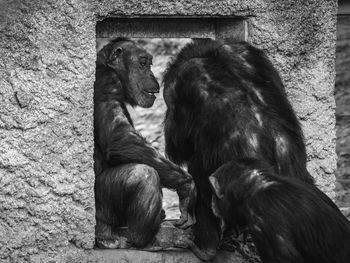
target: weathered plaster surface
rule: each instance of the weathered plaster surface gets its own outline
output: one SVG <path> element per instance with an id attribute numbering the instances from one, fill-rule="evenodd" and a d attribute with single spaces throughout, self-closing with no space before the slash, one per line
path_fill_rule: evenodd
<path id="1" fill-rule="evenodd" d="M 94 182 L 93 163 L 93 130 L 92 126 L 93 112 L 92 101 L 94 76 L 95 42 L 94 30 L 95 22 L 87 4 L 69 3 L 62 1 L 19 1 L 12 4 L 2 3 L 6 8 L 1 26 L 0 81 L 0 200 L 0 260 L 11 259 L 15 262 L 27 261 L 37 262 L 36 257 L 41 254 L 55 257 L 56 252 L 80 248 L 92 248 L 94 237 L 94 201 L 93 186 Z"/>
<path id="2" fill-rule="evenodd" d="M 90 257 L 94 239 L 93 148 L 93 94 L 95 47 L 95 26 L 97 21 L 109 16 L 237 16 L 248 17 L 251 42 L 267 51 L 269 56 L 280 71 L 293 104 L 304 127 L 309 159 L 309 169 L 322 189 L 333 197 L 334 173 L 336 167 L 334 101 L 333 95 L 335 46 L 336 0 L 262 0 L 248 1 L 236 0 L 211 1 L 207 0 L 149 1 L 128 0 L 124 1 L 66 0 L 12 1 L 0 0 L 0 206 L 0 262 L 87 262 Z"/>
<path id="3" fill-rule="evenodd" d="M 288 1 L 290 5 L 287 12 L 273 11 L 268 15 L 257 16 L 251 19 L 250 29 L 251 41 L 258 46 L 265 49 L 282 75 L 289 97 L 303 126 L 308 156 L 308 169 L 315 178 L 317 185 L 334 199 L 334 173 L 336 169 L 335 140 L 335 102 L 334 98 L 335 66 L 336 20 L 336 1 L 323 1 L 319 4 L 315 1 L 293 1 Z M 283 6 L 285 2 L 279 1 L 279 5 Z"/>

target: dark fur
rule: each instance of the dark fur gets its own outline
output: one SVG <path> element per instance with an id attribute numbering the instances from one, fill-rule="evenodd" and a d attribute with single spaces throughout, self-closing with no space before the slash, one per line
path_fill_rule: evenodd
<path id="1" fill-rule="evenodd" d="M 94 87 L 94 97 L 95 109 L 94 114 L 95 156 L 95 164 L 96 182 L 95 186 L 97 229 L 102 229 L 106 233 L 118 227 L 127 225 L 129 229 L 129 241 L 135 246 L 143 247 L 151 241 L 158 229 L 161 217 L 161 185 L 165 187 L 175 189 L 179 195 L 182 217 L 177 224 L 186 227 L 193 223 L 192 218 L 187 215 L 195 199 L 196 193 L 192 177 L 186 172 L 162 156 L 134 129 L 132 121 L 125 104 L 151 106 L 154 100 L 152 96 L 142 93 L 142 90 L 155 92 L 159 91 L 159 86 L 150 69 L 150 55 L 131 41 L 126 39 L 118 39 L 111 42 L 99 52 L 96 67 L 96 79 Z M 139 52 L 144 57 L 148 64 L 143 65 L 128 65 L 130 56 L 138 56 Z M 133 80 L 129 76 L 138 78 L 137 86 Z M 102 237 L 105 233 L 95 233 Z M 115 51 L 115 60 L 111 60 Z"/>
<path id="2" fill-rule="evenodd" d="M 219 241 L 219 229 L 218 222 L 212 213 L 210 207 L 211 192 L 208 179 L 209 175 L 223 164 L 237 157 L 253 157 L 264 160 L 272 166 L 277 173 L 287 177 L 295 177 L 313 185 L 313 180 L 306 168 L 306 154 L 301 127 L 289 102 L 279 75 L 262 51 L 246 43 L 233 43 L 229 45 L 212 40 L 202 40 L 189 44 L 182 49 L 174 61 L 169 65 L 164 78 L 164 98 L 168 108 L 166 113 L 165 124 L 166 154 L 177 164 L 187 164 L 189 172 L 194 178 L 198 192 L 198 197 L 196 207 L 196 243 L 202 248 L 213 254 Z"/>
<path id="3" fill-rule="evenodd" d="M 252 159 L 240 159 L 221 166 L 210 178 L 216 193 L 213 199 L 213 207 L 219 217 L 229 224 L 239 224 L 243 228 L 247 228 L 252 237 L 263 262 L 274 263 L 345 263 L 350 261 L 350 224 L 331 200 L 316 187 L 296 179 L 285 176 L 277 176 L 267 163 L 262 162 Z"/>

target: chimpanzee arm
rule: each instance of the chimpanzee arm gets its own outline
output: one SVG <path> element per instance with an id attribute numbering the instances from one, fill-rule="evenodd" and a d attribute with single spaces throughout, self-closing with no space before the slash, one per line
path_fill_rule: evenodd
<path id="1" fill-rule="evenodd" d="M 176 165 L 159 154 L 134 128 L 130 123 L 124 112 L 121 104 L 117 101 L 105 101 L 99 103 L 95 109 L 95 128 L 96 138 L 102 150 L 102 154 L 109 165 L 116 165 L 124 163 L 140 163 L 148 165 L 154 168 L 158 173 L 162 185 L 167 188 L 171 188 L 176 190 L 179 196 L 180 204 L 180 209 L 184 223 L 191 224 L 195 223 L 187 220 L 193 221 L 187 213 L 188 209 L 192 210 L 195 201 L 196 193 L 194 183 L 191 175 Z"/>

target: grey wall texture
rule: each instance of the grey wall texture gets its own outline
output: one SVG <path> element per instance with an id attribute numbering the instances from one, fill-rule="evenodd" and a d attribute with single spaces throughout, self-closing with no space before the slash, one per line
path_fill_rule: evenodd
<path id="1" fill-rule="evenodd" d="M 94 221 L 93 124 L 93 88 L 96 52 L 95 47 L 95 27 L 97 22 L 108 17 L 159 16 L 219 16 L 237 16 L 247 19 L 250 42 L 265 50 L 281 73 L 289 96 L 303 125 L 309 158 L 308 169 L 317 180 L 318 186 L 333 198 L 334 174 L 336 168 L 334 100 L 333 91 L 335 74 L 336 0 L 254 0 L 250 1 L 236 0 L 211 1 L 207 0 L 150 1 L 128 0 L 99 1 L 95 0 L 62 0 L 14 1 L 0 0 L 0 198 L 0 262 L 72 262 L 99 261 L 91 254 L 94 242 Z"/>

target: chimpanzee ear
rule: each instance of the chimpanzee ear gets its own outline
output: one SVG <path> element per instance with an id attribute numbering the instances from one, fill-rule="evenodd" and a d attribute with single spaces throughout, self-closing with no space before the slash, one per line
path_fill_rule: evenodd
<path id="1" fill-rule="evenodd" d="M 212 176 L 209 177 L 210 184 L 211 184 L 214 191 L 216 195 L 219 199 L 222 199 L 224 197 L 222 193 L 221 192 L 221 191 L 218 180 L 217 179 L 217 178 L 212 175 Z"/>

